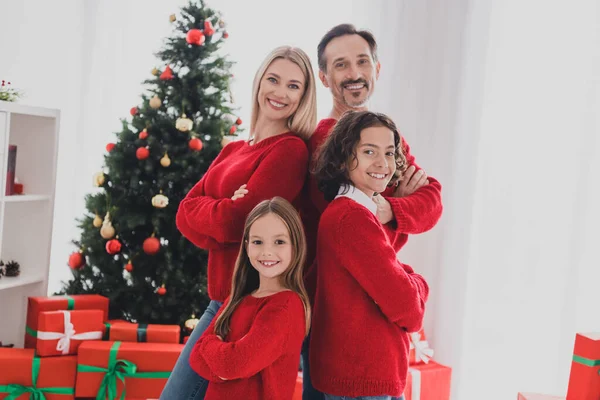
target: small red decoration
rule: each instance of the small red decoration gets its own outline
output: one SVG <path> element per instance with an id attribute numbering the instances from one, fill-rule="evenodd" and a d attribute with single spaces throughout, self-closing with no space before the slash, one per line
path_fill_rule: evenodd
<path id="1" fill-rule="evenodd" d="M 233 125 L 230 129 L 229 132 L 231 135 L 235 134 L 235 133 L 237 130 L 237 126 Z"/>
<path id="2" fill-rule="evenodd" d="M 121 244 L 119 240 L 117 239 L 110 239 L 106 244 L 106 250 L 108 254 L 113 255 L 118 254 L 121 250 Z"/>
<path id="3" fill-rule="evenodd" d="M 111 152 L 114 148 L 115 147 L 115 143 L 108 143 L 106 146 L 106 148 L 107 152 Z"/>
<path id="4" fill-rule="evenodd" d="M 174 77 L 171 69 L 170 66 L 167 66 L 166 68 L 161 74 L 159 78 L 161 80 L 169 80 L 174 78 L 172 77 Z"/>
<path id="5" fill-rule="evenodd" d="M 124 268 L 125 268 L 126 271 L 131 272 L 133 269 L 133 265 L 130 260 Z"/>
<path id="6" fill-rule="evenodd" d="M 192 138 L 189 142 L 189 148 L 194 151 L 198 151 L 202 150 L 203 146 L 203 145 L 202 141 L 198 138 Z"/>
<path id="7" fill-rule="evenodd" d="M 159 251 L 161 246 L 159 241 L 156 237 L 152 236 L 144 240 L 143 245 L 143 250 L 146 254 L 151 255 L 155 255 Z"/>
<path id="8" fill-rule="evenodd" d="M 148 158 L 150 154 L 149 149 L 146 147 L 139 147 L 136 151 L 136 156 L 139 160 L 143 160 Z"/>
<path id="9" fill-rule="evenodd" d="M 242 123 L 242 122 L 241 118 L 238 117 L 236 121 L 237 126 L 238 125 L 241 125 Z"/>
<path id="10" fill-rule="evenodd" d="M 147 138 L 148 137 L 148 133 L 146 129 L 145 129 L 139 133 L 139 139 L 142 139 L 143 140 Z"/>
<path id="11" fill-rule="evenodd" d="M 208 20 L 204 22 L 204 34 L 207 36 L 211 36 L 213 35 L 215 31 L 211 21 Z"/>
<path id="12" fill-rule="evenodd" d="M 226 32 L 223 33 L 223 38 L 227 39 L 229 36 L 230 35 Z"/>
<path id="13" fill-rule="evenodd" d="M 205 38 L 204 34 L 201 30 L 197 29 L 191 29 L 187 34 L 186 36 L 186 40 L 188 44 L 196 45 L 200 46 L 204 44 L 205 40 Z"/>
<path id="14" fill-rule="evenodd" d="M 165 295 L 167 291 L 164 284 L 157 290 L 157 294 L 161 295 L 161 296 Z"/>
<path id="15" fill-rule="evenodd" d="M 73 269 L 78 269 L 84 266 L 85 264 L 85 258 L 81 252 L 73 252 L 69 257 L 68 266 Z"/>
<path id="16" fill-rule="evenodd" d="M 139 110 L 138 109 L 137 107 L 132 107 L 130 110 L 130 114 L 133 116 L 137 115 Z"/>

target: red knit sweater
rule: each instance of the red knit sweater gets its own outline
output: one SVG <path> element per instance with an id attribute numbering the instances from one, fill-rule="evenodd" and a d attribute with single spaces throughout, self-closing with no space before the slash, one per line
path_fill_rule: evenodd
<path id="1" fill-rule="evenodd" d="M 190 356 L 190 366 L 201 376 L 206 378 L 210 381 L 205 400 L 241 399 L 250 400 L 290 400 L 293 395 L 299 362 L 301 346 L 305 335 L 305 314 L 302 301 L 296 293 L 289 291 L 284 291 L 264 298 L 256 298 L 250 295 L 245 297 L 235 310 L 230 321 L 230 333 L 221 341 L 214 333 L 215 318 L 196 344 Z"/>
<path id="2" fill-rule="evenodd" d="M 391 238 L 394 249 L 398 252 L 406 244 L 409 234 L 416 234 L 426 232 L 435 226 L 442 214 L 441 185 L 435 178 L 428 176 L 430 184 L 419 189 L 412 194 L 402 198 L 392 197 L 394 188 L 389 188 L 382 194 L 390 204 L 395 218 L 384 226 Z M 323 193 L 319 190 L 315 176 L 309 173 L 303 191 L 303 199 L 301 212 L 306 234 L 308 253 L 307 258 L 309 266 L 305 275 L 305 284 L 310 297 L 313 298 L 316 284 L 316 263 L 313 262 L 316 252 L 317 231 L 321 214 L 326 208 L 328 203 L 325 199 Z M 320 121 L 308 144 L 311 169 L 318 149 L 322 145 L 337 122 L 334 118 L 327 118 Z M 410 146 L 401 138 L 408 165 L 413 165 L 419 169 L 414 156 L 410 154 Z"/>
<path id="3" fill-rule="evenodd" d="M 347 197 L 341 197 L 332 201 L 321 217 L 318 234 L 317 258 L 318 268 L 317 290 L 312 323 L 310 350 L 311 381 L 317 390 L 333 395 L 353 397 L 383 395 L 400 396 L 405 388 L 408 367 L 409 339 L 407 332 L 417 332 L 421 327 L 429 289 L 425 280 L 408 266 L 402 264 L 397 260 L 395 251 L 385 230 L 374 214 L 362 205 Z"/>
<path id="4" fill-rule="evenodd" d="M 279 196 L 295 204 L 304 184 L 308 160 L 308 151 L 304 141 L 291 132 L 267 138 L 252 146 L 245 141 L 238 141 L 228 144 L 215 159 L 205 174 L 180 203 L 176 218 L 177 227 L 183 235 L 196 245 L 209 250 L 208 269 L 208 292 L 210 299 L 223 302 L 229 294 L 234 266 L 241 242 L 245 220 L 248 214 L 260 201 Z M 242 199 L 230 200 L 233 194 L 242 184 L 247 184 L 248 193 Z"/>

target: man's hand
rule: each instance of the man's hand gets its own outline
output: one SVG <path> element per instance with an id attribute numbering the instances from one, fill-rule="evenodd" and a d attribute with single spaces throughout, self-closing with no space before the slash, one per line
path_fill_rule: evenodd
<path id="1" fill-rule="evenodd" d="M 392 209 L 390 204 L 384 197 L 378 194 L 372 198 L 377 205 L 377 211 L 376 215 L 380 222 L 384 225 L 392 221 L 394 217 Z"/>
<path id="2" fill-rule="evenodd" d="M 409 195 L 413 193 L 420 188 L 424 186 L 430 184 L 425 173 L 422 169 L 417 171 L 415 167 L 411 165 L 404 173 L 402 179 L 397 187 L 394 192 L 394 197 L 404 197 Z"/>
<path id="3" fill-rule="evenodd" d="M 248 190 L 246 188 L 247 184 L 243 184 L 240 188 L 235 191 L 234 194 L 231 199 L 234 201 L 238 199 L 243 198 L 248 192 Z"/>

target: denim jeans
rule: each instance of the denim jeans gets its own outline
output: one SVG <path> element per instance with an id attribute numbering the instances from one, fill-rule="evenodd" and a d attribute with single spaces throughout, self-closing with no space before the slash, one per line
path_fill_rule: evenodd
<path id="1" fill-rule="evenodd" d="M 190 355 L 195 344 L 210 324 L 223 303 L 217 301 L 211 300 L 206 310 L 200 319 L 196 327 L 190 336 L 184 348 L 177 361 L 175 366 L 161 395 L 159 400 L 203 400 L 208 386 L 208 381 L 199 375 L 190 367 L 189 360 Z"/>
<path id="2" fill-rule="evenodd" d="M 403 395 L 399 397 L 394 397 L 386 395 L 380 396 L 366 396 L 354 397 L 340 396 L 336 396 L 325 394 L 324 395 L 325 400 L 404 400 L 404 396 Z"/>
<path id="3" fill-rule="evenodd" d="M 302 396 L 302 400 L 324 400 L 324 395 L 320 392 L 315 389 L 312 385 L 310 377 L 309 358 L 309 351 L 310 333 L 305 339 L 302 346 L 301 358 L 302 362 L 303 385 Z"/>

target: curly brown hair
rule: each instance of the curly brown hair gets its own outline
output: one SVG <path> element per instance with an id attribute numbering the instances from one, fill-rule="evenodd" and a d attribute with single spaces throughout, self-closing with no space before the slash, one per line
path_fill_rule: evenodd
<path id="1" fill-rule="evenodd" d="M 387 186 L 391 186 L 398 182 L 406 168 L 406 161 L 401 136 L 394 122 L 384 114 L 367 111 L 354 112 L 349 110 L 341 117 L 320 149 L 317 156 L 315 166 L 312 172 L 316 177 L 319 189 L 323 192 L 327 201 L 333 200 L 338 193 L 341 185 L 351 185 L 348 167 L 350 159 L 357 160 L 356 150 L 361 138 L 361 132 L 365 129 L 372 127 L 385 127 L 391 130 L 394 135 L 396 172 Z"/>

